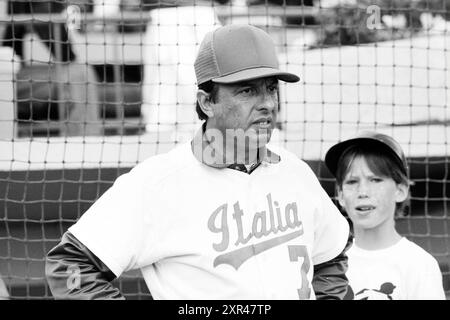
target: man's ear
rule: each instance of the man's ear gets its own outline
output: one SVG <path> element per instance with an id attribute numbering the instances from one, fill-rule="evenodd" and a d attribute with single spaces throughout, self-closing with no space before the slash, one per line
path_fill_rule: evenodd
<path id="1" fill-rule="evenodd" d="M 210 118 L 214 116 L 214 112 L 212 107 L 213 103 L 211 99 L 211 95 L 205 91 L 200 89 L 197 92 L 197 101 L 199 105 L 201 110 Z"/>

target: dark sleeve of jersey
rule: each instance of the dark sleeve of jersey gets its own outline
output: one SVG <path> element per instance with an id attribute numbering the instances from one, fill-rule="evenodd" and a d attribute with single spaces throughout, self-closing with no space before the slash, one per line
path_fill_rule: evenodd
<path id="1" fill-rule="evenodd" d="M 348 258 L 345 252 L 351 247 L 353 240 L 353 235 L 350 233 L 347 243 L 343 251 L 338 256 L 333 259 L 314 266 L 314 273 L 312 283 L 316 296 L 316 300 L 352 300 L 354 296 L 352 289 L 348 284 L 348 280 L 346 276 L 346 272 L 348 267 Z"/>
<path id="2" fill-rule="evenodd" d="M 45 270 L 47 281 L 51 291 L 55 299 L 79 299 L 83 300 L 100 299 L 124 299 L 119 290 L 109 282 L 115 279 L 114 273 L 70 232 L 66 232 L 63 236 L 61 242 L 47 254 Z"/>

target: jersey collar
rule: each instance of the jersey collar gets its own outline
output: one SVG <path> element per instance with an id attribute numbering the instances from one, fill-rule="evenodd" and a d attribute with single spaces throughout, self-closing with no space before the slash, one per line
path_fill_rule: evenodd
<path id="1" fill-rule="evenodd" d="M 207 138 L 205 134 L 206 126 L 206 122 L 204 122 L 195 135 L 193 140 L 191 142 L 191 149 L 195 157 L 198 161 L 211 167 L 218 168 L 229 168 L 250 173 L 254 170 L 263 162 L 274 164 L 279 163 L 281 159 L 279 155 L 274 152 L 270 150 L 265 146 L 261 147 L 258 151 L 258 162 L 251 165 L 249 169 L 244 164 L 228 163 L 217 163 L 213 161 L 209 161 L 202 155 L 208 152 L 212 153 L 212 147 L 210 142 Z"/>

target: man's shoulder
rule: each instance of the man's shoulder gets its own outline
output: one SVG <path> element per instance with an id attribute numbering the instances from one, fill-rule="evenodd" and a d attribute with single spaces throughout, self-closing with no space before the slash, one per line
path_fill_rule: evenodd
<path id="1" fill-rule="evenodd" d="M 268 144 L 267 147 L 268 150 L 280 156 L 282 162 L 283 161 L 287 161 L 302 164 L 307 164 L 295 154 L 284 147 L 277 144 Z"/>
<path id="2" fill-rule="evenodd" d="M 267 147 L 271 152 L 277 154 L 280 158 L 280 162 L 286 166 L 292 169 L 298 168 L 297 169 L 302 171 L 303 172 L 313 173 L 312 169 L 310 167 L 304 160 L 299 157 L 294 153 L 281 146 L 277 145 L 270 145 L 270 143 Z"/>
<path id="3" fill-rule="evenodd" d="M 157 182 L 162 180 L 166 177 L 174 174 L 182 170 L 186 170 L 193 164 L 192 157 L 189 153 L 190 152 L 189 143 L 184 143 L 179 145 L 167 152 L 151 156 L 135 166 L 129 173 L 147 181 Z"/>

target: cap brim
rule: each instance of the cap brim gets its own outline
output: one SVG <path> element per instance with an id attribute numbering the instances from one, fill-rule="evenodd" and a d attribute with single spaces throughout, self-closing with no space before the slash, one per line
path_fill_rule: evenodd
<path id="1" fill-rule="evenodd" d="M 359 138 L 355 138 L 344 141 L 337 144 L 330 148 L 327 152 L 325 158 L 325 163 L 330 172 L 335 176 L 337 171 L 338 162 L 343 153 L 351 146 L 357 145 L 368 144 L 388 150 L 392 151 L 386 144 L 376 139 L 372 138 L 366 138 L 363 137 Z"/>
<path id="2" fill-rule="evenodd" d="M 229 84 L 244 81 L 252 80 L 265 77 L 276 77 L 280 80 L 287 82 L 297 82 L 301 79 L 297 75 L 272 68 L 266 67 L 257 67 L 259 68 L 248 69 L 237 72 L 231 74 L 216 78 L 212 79 L 213 82 L 218 83 Z"/>

